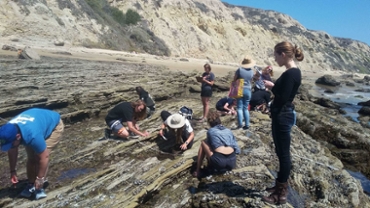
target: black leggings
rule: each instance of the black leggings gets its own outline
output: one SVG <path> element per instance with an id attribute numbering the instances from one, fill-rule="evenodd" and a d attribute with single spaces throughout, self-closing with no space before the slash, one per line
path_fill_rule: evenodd
<path id="1" fill-rule="evenodd" d="M 291 168 L 291 159 L 290 152 L 291 134 L 290 136 L 292 126 L 293 126 L 295 121 L 294 110 L 292 107 L 284 107 L 279 111 L 281 112 L 277 112 L 273 108 L 271 116 L 272 120 L 272 133 L 273 139 L 275 146 L 275 150 L 279 160 L 279 169 L 278 176 L 277 180 L 281 183 L 285 183 L 288 179 L 290 174 Z"/>

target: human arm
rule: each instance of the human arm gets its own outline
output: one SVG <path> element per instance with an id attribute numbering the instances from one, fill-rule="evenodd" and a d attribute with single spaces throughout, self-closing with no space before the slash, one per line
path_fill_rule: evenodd
<path id="1" fill-rule="evenodd" d="M 18 183 L 17 175 L 16 170 L 17 161 L 18 153 L 18 147 L 14 147 L 16 148 L 11 148 L 8 152 L 8 156 L 10 168 L 11 179 L 12 183 Z"/>
<path id="2" fill-rule="evenodd" d="M 185 143 L 180 146 L 181 150 L 186 150 L 187 149 L 187 145 L 194 139 L 194 132 L 191 132 L 189 136 L 185 142 Z"/>
<path id="3" fill-rule="evenodd" d="M 204 76 L 203 77 L 202 83 L 203 82 L 211 86 L 214 84 L 214 78 L 215 78 L 213 73 L 208 74 L 210 75 Z"/>
<path id="4" fill-rule="evenodd" d="M 132 121 L 127 121 L 127 125 L 129 130 L 130 131 L 137 135 L 139 135 L 145 137 L 149 135 L 149 133 L 145 131 L 144 132 L 140 132 L 135 126 L 134 122 Z"/>
<path id="5" fill-rule="evenodd" d="M 270 89 L 271 90 L 274 86 L 275 84 L 272 82 L 267 80 L 263 80 L 263 82 L 266 88 Z"/>
<path id="6" fill-rule="evenodd" d="M 164 136 L 163 131 L 164 131 L 166 127 L 165 123 L 162 123 L 160 127 L 159 135 L 162 136 Z"/>
<path id="7" fill-rule="evenodd" d="M 239 77 L 239 72 L 240 74 L 239 70 L 241 69 L 238 69 L 235 73 L 233 80 L 234 81 L 236 81 Z"/>

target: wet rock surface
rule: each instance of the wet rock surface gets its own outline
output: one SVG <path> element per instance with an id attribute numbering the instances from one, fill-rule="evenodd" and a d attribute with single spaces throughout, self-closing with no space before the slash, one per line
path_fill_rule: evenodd
<path id="1" fill-rule="evenodd" d="M 19 198 L 19 194 L 25 185 L 26 172 L 25 167 L 26 153 L 21 148 L 18 162 L 18 175 L 22 182 L 15 187 L 10 187 L 8 162 L 6 153 L 0 153 L 0 186 L 0 207 L 180 207 L 270 207 L 260 200 L 262 195 L 268 195 L 263 189 L 272 185 L 278 166 L 271 135 L 270 118 L 266 115 L 251 110 L 251 127 L 248 131 L 241 130 L 233 131 L 243 152 L 237 158 L 237 168 L 232 171 L 216 175 L 206 175 L 199 179 L 191 177 L 191 173 L 201 140 L 206 138 L 207 124 L 192 121 L 195 132 L 195 142 L 192 148 L 182 153 L 172 151 L 172 141 L 165 141 L 157 136 L 161 120 L 159 115 L 161 110 L 167 110 L 174 113 L 183 105 L 193 108 L 195 118 L 201 116 L 202 108 L 199 93 L 189 92 L 199 86 L 194 77 L 197 74 L 170 71 L 163 68 L 142 64 L 102 62 L 42 57 L 42 61 L 32 60 L 18 60 L 4 57 L 0 58 L 2 99 L 0 106 L 0 117 L 7 119 L 30 107 L 39 107 L 52 109 L 61 113 L 66 126 L 63 139 L 52 154 L 48 176 L 47 198 L 38 201 Z M 369 155 L 369 130 L 356 123 L 343 118 L 336 109 L 329 109 L 318 105 L 310 101 L 311 95 L 301 94 L 297 100 L 298 124 L 292 128 L 292 141 L 291 150 L 293 166 L 290 181 L 288 203 L 279 207 L 370 207 L 369 197 L 364 193 L 359 181 L 354 179 L 345 169 L 349 163 L 354 169 L 368 173 L 366 167 Z M 153 116 L 139 123 L 141 128 L 151 132 L 150 136 L 133 140 L 115 139 L 102 139 L 105 126 L 104 118 L 109 108 L 122 101 L 134 101 L 137 97 L 133 88 L 140 85 L 155 98 L 157 110 Z M 227 83 L 231 80 L 231 76 L 217 79 L 218 86 L 211 101 L 213 107 L 218 99 L 225 96 Z M 235 126 L 236 119 L 225 115 L 222 119 L 225 126 L 230 127 Z M 346 162 L 345 166 L 338 158 Z"/>

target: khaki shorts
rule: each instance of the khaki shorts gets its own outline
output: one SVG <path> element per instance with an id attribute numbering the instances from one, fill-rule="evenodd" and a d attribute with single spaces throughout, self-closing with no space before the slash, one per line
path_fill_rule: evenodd
<path id="1" fill-rule="evenodd" d="M 47 149 L 49 150 L 49 154 L 55 146 L 59 143 L 61 136 L 64 130 L 64 125 L 62 120 L 60 120 L 59 124 L 56 126 L 52 133 L 46 140 Z M 30 157 L 31 155 L 31 157 L 35 155 L 35 153 L 31 147 L 26 146 L 27 155 Z"/>

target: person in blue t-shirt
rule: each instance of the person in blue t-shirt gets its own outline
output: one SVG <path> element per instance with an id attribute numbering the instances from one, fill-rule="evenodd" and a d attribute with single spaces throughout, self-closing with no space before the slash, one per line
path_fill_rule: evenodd
<path id="1" fill-rule="evenodd" d="M 29 183 L 25 189 L 21 192 L 21 196 L 28 198 L 34 193 L 36 199 L 44 198 L 46 195 L 43 186 L 47 172 L 49 161 L 49 156 L 52 150 L 59 142 L 64 129 L 64 125 L 58 113 L 53 111 L 43 109 L 33 108 L 23 112 L 12 119 L 0 128 L 0 136 L 1 150 L 9 152 L 8 153 L 9 162 L 10 166 L 11 180 L 13 184 L 18 182 L 16 170 L 16 167 L 18 155 L 18 148 L 20 144 L 24 144 L 27 154 L 27 177 Z"/>
<path id="2" fill-rule="evenodd" d="M 219 172 L 229 171 L 235 168 L 236 164 L 236 154 L 240 154 L 240 149 L 237 143 L 236 139 L 231 130 L 223 126 L 220 119 L 219 115 L 215 110 L 211 110 L 208 115 L 207 120 L 211 128 L 207 132 L 207 139 L 201 142 L 198 153 L 196 169 L 193 173 L 193 177 L 200 177 L 200 169 L 203 163 L 204 158 L 207 158 L 208 162 L 208 169 L 212 172 Z"/>

